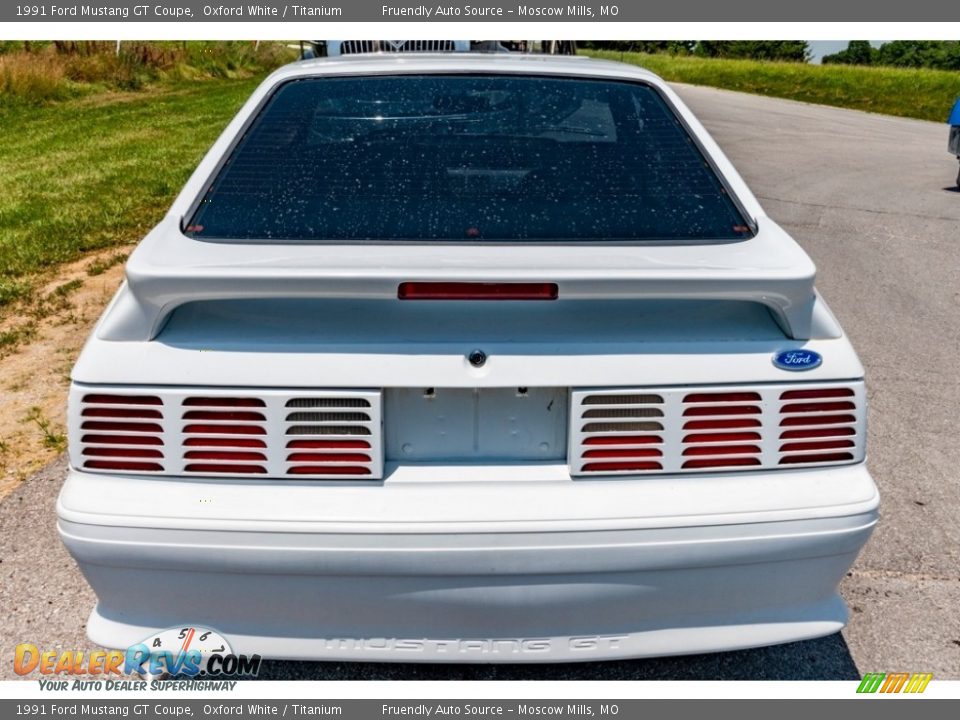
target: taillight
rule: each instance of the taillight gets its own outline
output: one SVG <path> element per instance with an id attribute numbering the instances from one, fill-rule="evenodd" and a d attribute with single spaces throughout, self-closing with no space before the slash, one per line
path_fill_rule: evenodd
<path id="1" fill-rule="evenodd" d="M 784 391 L 780 396 L 780 465 L 795 465 L 819 463 L 836 463 L 853 461 L 857 446 L 858 423 L 857 412 L 862 410 L 858 405 L 855 392 L 852 388 L 837 387 Z"/>
<path id="2" fill-rule="evenodd" d="M 735 457 L 731 458 L 714 458 L 695 460 L 689 460 L 683 463 L 683 469 L 717 469 L 724 468 L 753 467 L 762 465 L 760 459 L 755 457 Z"/>
<path id="3" fill-rule="evenodd" d="M 573 461 L 575 472 L 588 473 L 649 472 L 662 470 L 663 420 L 663 397 L 657 393 L 629 392 L 598 392 L 584 395 L 577 400 L 579 408 L 575 431 L 579 440 L 576 456 Z"/>
<path id="4" fill-rule="evenodd" d="M 293 466 L 288 470 L 288 474 L 295 475 L 318 475 L 367 476 L 371 474 L 369 468 L 359 465 L 353 465 L 345 466 L 330 464 L 315 464 L 311 465 L 297 465 Z"/>
<path id="5" fill-rule="evenodd" d="M 382 458 L 379 440 L 381 430 L 379 396 L 375 398 L 346 398 L 336 397 L 292 398 L 286 402 L 284 413 L 286 474 L 299 477 L 310 476 L 332 479 L 376 477 L 382 470 Z"/>
<path id="6" fill-rule="evenodd" d="M 692 392 L 685 395 L 682 402 L 683 429 L 681 469 L 714 469 L 752 467 L 761 465 L 761 435 L 757 432 L 726 432 L 732 429 L 747 429 L 761 426 L 762 398 L 758 392 L 751 391 Z M 725 432 L 702 432 L 706 430 L 721 430 Z"/>
<path id="7" fill-rule="evenodd" d="M 121 395 L 103 394 L 90 393 L 83 396 L 83 403 L 106 405 L 116 405 L 120 404 L 127 405 L 148 406 L 153 405 L 158 406 L 162 406 L 162 401 L 159 397 L 153 396 Z"/>
<path id="8" fill-rule="evenodd" d="M 79 452 L 75 464 L 83 469 L 143 473 L 164 472 L 163 403 L 158 395 L 88 393 L 81 396 L 75 433 L 79 436 Z"/>
<path id="9" fill-rule="evenodd" d="M 265 403 L 261 398 L 239 397 L 218 397 L 188 397 L 183 400 L 183 405 L 187 407 L 202 407 L 219 408 L 228 407 L 232 408 L 241 407 L 247 408 L 252 407 L 256 407 L 260 408 L 265 407 Z"/>
<path id="10" fill-rule="evenodd" d="M 267 454 L 253 449 L 265 444 L 261 438 L 267 435 L 265 413 L 252 408 L 265 408 L 264 400 L 253 397 L 213 397 L 191 396 L 183 400 L 182 423 L 184 472 L 189 474 L 230 475 L 266 475 Z"/>
<path id="11" fill-rule="evenodd" d="M 150 473 L 189 477 L 243 477 L 251 479 L 281 478 L 301 480 L 379 480 L 383 474 L 383 451 L 380 390 L 232 390 L 208 388 L 203 391 L 169 388 L 148 392 L 85 392 L 81 385 L 71 388 L 69 425 L 71 461 L 74 467 L 97 472 Z"/>
<path id="12" fill-rule="evenodd" d="M 245 463 L 233 463 L 218 462 L 214 463 L 187 463 L 185 466 L 185 472 L 209 475 L 225 474 L 229 475 L 258 474 L 266 474 L 266 469 L 261 465 Z"/>
<path id="13" fill-rule="evenodd" d="M 569 462 L 573 476 L 757 470 L 859 462 L 864 459 L 866 403 L 862 381 L 845 383 L 756 385 L 748 387 L 654 388 L 572 390 L 571 394 Z"/>
<path id="14" fill-rule="evenodd" d="M 287 448 L 296 449 L 326 449 L 330 450 L 349 449 L 370 448 L 370 443 L 362 440 L 295 440 L 287 443 Z"/>
<path id="15" fill-rule="evenodd" d="M 134 472 L 162 472 L 163 468 L 159 463 L 145 462 L 140 462 L 128 460 L 90 460 L 84 463 L 83 467 L 88 469 L 103 470 L 129 471 Z"/>

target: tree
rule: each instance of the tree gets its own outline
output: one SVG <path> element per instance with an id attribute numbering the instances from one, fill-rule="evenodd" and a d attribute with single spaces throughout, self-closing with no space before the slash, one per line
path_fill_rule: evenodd
<path id="1" fill-rule="evenodd" d="M 632 41 L 577 41 L 577 46 L 590 49 L 607 50 L 626 52 L 685 54 L 692 52 L 697 43 L 693 41 L 678 40 L 656 41 L 630 40 Z"/>
<path id="2" fill-rule="evenodd" d="M 701 41 L 696 45 L 695 53 L 702 56 L 707 57 L 806 62 L 811 58 L 807 41 L 749 41 Z"/>
<path id="3" fill-rule="evenodd" d="M 867 41 L 850 41 L 846 49 L 831 55 L 824 56 L 822 60 L 823 64 L 871 65 L 877 61 L 880 52 Z"/>
<path id="4" fill-rule="evenodd" d="M 925 41 L 901 40 L 884 43 L 879 49 L 871 47 L 867 41 L 851 41 L 844 51 L 823 57 L 824 64 L 877 65 L 912 68 L 926 68 L 946 70 L 960 70 L 960 41 Z"/>
<path id="5" fill-rule="evenodd" d="M 922 68 L 930 68 L 948 70 L 955 70 L 960 69 L 960 45 L 955 41 L 894 41 L 882 45 L 879 50 L 879 64 L 901 67 Z"/>

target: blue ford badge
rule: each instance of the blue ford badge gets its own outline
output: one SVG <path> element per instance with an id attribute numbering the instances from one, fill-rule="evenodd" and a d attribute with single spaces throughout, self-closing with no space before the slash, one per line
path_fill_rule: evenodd
<path id="1" fill-rule="evenodd" d="M 802 371 L 814 369 L 822 364 L 822 356 L 815 351 L 802 349 L 788 350 L 777 353 L 773 358 L 773 364 L 779 368 L 791 371 Z"/>

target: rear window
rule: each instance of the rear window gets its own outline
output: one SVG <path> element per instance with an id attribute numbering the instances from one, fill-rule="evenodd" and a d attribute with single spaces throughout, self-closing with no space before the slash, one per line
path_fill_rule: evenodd
<path id="1" fill-rule="evenodd" d="M 638 83 L 539 77 L 446 75 L 315 78 L 288 82 L 276 90 L 219 171 L 187 224 L 187 233 L 199 239 L 294 242 L 349 241 L 545 242 L 558 241 L 730 241 L 749 237 L 753 232 L 727 190 L 675 114 L 654 88 Z"/>

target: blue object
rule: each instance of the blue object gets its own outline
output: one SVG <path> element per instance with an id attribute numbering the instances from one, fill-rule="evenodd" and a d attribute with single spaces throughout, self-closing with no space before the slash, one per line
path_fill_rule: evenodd
<path id="1" fill-rule="evenodd" d="M 958 98 L 951 111 L 948 121 L 949 125 L 960 126 L 960 98 Z"/>
<path id="2" fill-rule="evenodd" d="M 804 371 L 813 369 L 822 365 L 822 356 L 815 351 L 802 349 L 788 350 L 782 351 L 774 355 L 772 360 L 774 365 L 779 368 L 790 371 Z"/>

